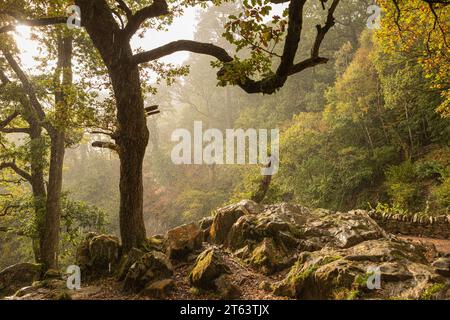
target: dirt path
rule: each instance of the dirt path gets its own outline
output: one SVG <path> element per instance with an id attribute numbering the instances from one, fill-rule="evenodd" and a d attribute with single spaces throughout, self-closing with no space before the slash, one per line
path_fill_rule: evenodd
<path id="1" fill-rule="evenodd" d="M 250 300 L 272 300 L 287 299 L 274 295 L 259 286 L 264 282 L 272 284 L 284 278 L 285 273 L 280 273 L 270 276 L 266 276 L 259 273 L 243 264 L 240 260 L 235 258 L 228 252 L 222 251 L 221 253 L 222 257 L 233 272 L 231 276 L 233 284 L 239 287 L 242 294 L 241 299 Z M 128 295 L 121 292 L 121 285 L 113 278 L 109 278 L 89 283 L 72 294 L 72 299 L 77 300 L 151 300 L 151 298 L 137 295 Z M 175 273 L 173 277 L 175 281 L 175 290 L 166 298 L 170 300 L 184 300 L 188 299 L 201 300 L 214 300 L 220 298 L 212 292 L 192 290 L 188 280 L 188 275 L 192 266 L 192 261 L 189 262 L 181 263 L 175 265 Z"/>
<path id="2" fill-rule="evenodd" d="M 434 245 L 436 249 L 436 251 L 445 254 L 450 254 L 450 239 L 444 240 L 446 239 L 438 239 L 421 237 L 407 236 L 400 236 L 400 238 L 414 242 L 423 243 L 421 244 L 430 245 Z"/>

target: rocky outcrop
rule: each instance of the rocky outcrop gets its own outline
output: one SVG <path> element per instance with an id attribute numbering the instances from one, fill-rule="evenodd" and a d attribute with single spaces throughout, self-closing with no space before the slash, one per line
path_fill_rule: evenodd
<path id="1" fill-rule="evenodd" d="M 165 299 L 171 292 L 175 287 L 175 283 L 174 280 L 170 279 L 162 279 L 164 280 L 159 280 L 151 283 L 147 285 L 145 289 L 141 291 L 141 295 L 144 296 L 157 299 Z"/>
<path id="2" fill-rule="evenodd" d="M 260 206 L 254 202 L 249 200 L 244 200 L 239 203 L 227 206 L 223 208 L 217 210 L 217 211 L 210 229 L 210 238 L 213 243 L 219 244 L 223 244 L 227 240 L 229 231 L 235 222 L 242 216 L 248 214 L 256 214 L 260 212 Z"/>
<path id="3" fill-rule="evenodd" d="M 450 257 L 441 257 L 432 263 L 432 265 L 435 269 L 436 272 L 441 275 L 446 277 L 450 277 Z"/>
<path id="4" fill-rule="evenodd" d="M 433 268 L 427 265 L 426 259 L 421 248 L 405 242 L 384 239 L 366 241 L 347 249 L 337 249 L 325 248 L 316 252 L 303 252 L 284 280 L 274 286 L 275 294 L 301 299 L 341 299 L 370 298 L 389 299 L 393 298 L 410 299 L 419 299 L 428 288 L 440 283 L 442 287 L 440 294 L 447 295 L 446 289 L 450 289 L 450 281 L 434 272 Z"/>
<path id="5" fill-rule="evenodd" d="M 201 246 L 203 235 L 199 227 L 196 223 L 191 223 L 172 229 L 167 232 L 166 239 L 166 252 L 170 259 L 183 259 L 190 253 Z"/>
<path id="6" fill-rule="evenodd" d="M 211 239 L 234 251 L 234 255 L 260 272 L 269 275 L 290 267 L 287 277 L 271 286 L 275 294 L 292 298 L 307 299 L 382 298 L 404 298 L 408 299 L 433 298 L 448 298 L 450 281 L 448 277 L 448 259 L 443 257 L 435 261 L 432 266 L 425 258 L 425 247 L 400 240 L 380 227 L 370 216 L 368 212 L 361 210 L 355 210 L 347 212 L 337 212 L 321 209 L 313 210 L 302 206 L 286 204 L 259 206 L 248 201 L 218 209 L 211 230 Z M 369 280 L 381 282 L 381 288 L 370 288 Z"/>
<path id="7" fill-rule="evenodd" d="M 90 234 L 78 249 L 79 266 L 93 274 L 100 274 L 106 270 L 116 271 L 117 287 L 134 296 L 154 299 L 181 298 L 224 299 L 284 298 L 301 299 L 450 299 L 450 257 L 440 254 L 421 244 L 409 242 L 387 232 L 365 211 L 336 212 L 323 209 L 312 209 L 292 204 L 260 205 L 248 200 L 217 209 L 215 216 L 169 230 L 165 235 L 151 237 L 140 249 L 134 248 L 120 258 L 120 246 L 114 237 Z M 22 289 L 14 296 L 18 299 L 38 297 L 69 298 L 83 295 L 64 291 L 56 271 L 47 275 L 46 280 Z"/>
<path id="8" fill-rule="evenodd" d="M 292 265 L 298 252 L 319 250 L 324 247 L 341 248 L 348 248 L 363 241 L 388 237 L 386 233 L 368 216 L 367 212 L 359 210 L 345 213 L 337 213 L 322 209 L 312 210 L 302 206 L 283 204 L 277 205 L 261 206 L 248 200 L 236 205 L 232 205 L 219 209 L 211 229 L 211 238 L 235 251 L 239 257 L 265 274 L 270 274 L 281 270 Z M 226 230 L 220 230 L 221 225 Z"/>
<path id="9" fill-rule="evenodd" d="M 6 268 L 0 271 L 0 297 L 1 297 L 13 294 L 22 287 L 29 286 L 35 281 L 39 280 L 42 272 L 42 266 L 38 264 L 28 263 L 19 263 Z"/>
<path id="10" fill-rule="evenodd" d="M 145 253 L 145 252 L 141 250 L 136 248 L 132 248 L 127 254 L 123 255 L 119 263 L 119 265 L 117 269 L 116 279 L 119 281 L 123 281 L 132 265 L 138 261 Z"/>
<path id="11" fill-rule="evenodd" d="M 214 285 L 213 281 L 222 275 L 231 272 L 228 266 L 224 262 L 219 253 L 217 249 L 213 247 L 206 250 L 199 255 L 196 261 L 192 270 L 189 275 L 189 280 L 191 285 L 198 288 L 209 289 L 213 289 Z"/>
<path id="12" fill-rule="evenodd" d="M 171 263 L 166 255 L 158 251 L 154 251 L 145 254 L 130 267 L 125 277 L 123 284 L 123 290 L 126 292 L 139 292 L 149 285 L 159 280 L 170 278 L 173 274 L 173 268 Z"/>
<path id="13" fill-rule="evenodd" d="M 84 275 L 88 277 L 108 275 L 113 274 L 117 268 L 121 253 L 121 249 L 118 238 L 110 235 L 97 235 L 93 233 L 90 233 L 78 248 L 76 258 L 77 264 L 81 269 Z"/>

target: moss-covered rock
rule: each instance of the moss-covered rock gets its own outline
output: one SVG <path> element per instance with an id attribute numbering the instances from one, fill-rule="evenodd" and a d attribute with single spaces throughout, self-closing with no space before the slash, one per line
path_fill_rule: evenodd
<path id="1" fill-rule="evenodd" d="M 203 236 L 199 227 L 196 223 L 191 223 L 170 230 L 167 232 L 166 239 L 166 252 L 170 259 L 181 259 L 186 257 L 190 253 L 201 246 Z"/>
<path id="2" fill-rule="evenodd" d="M 175 287 L 175 283 L 174 280 L 170 279 L 162 279 L 164 280 L 160 280 L 153 282 L 152 282 L 145 287 L 140 293 L 142 296 L 149 297 L 157 299 L 165 299 Z"/>
<path id="3" fill-rule="evenodd" d="M 233 224 L 242 216 L 248 214 L 257 214 L 261 211 L 262 207 L 255 202 L 248 200 L 243 200 L 241 202 L 218 209 L 217 211 L 210 229 L 210 238 L 214 243 L 219 244 L 224 244 L 228 238 L 228 234 Z"/>
<path id="4" fill-rule="evenodd" d="M 145 254 L 129 268 L 123 284 L 123 290 L 127 292 L 139 292 L 149 284 L 158 280 L 170 278 L 173 274 L 173 268 L 168 257 L 164 254 L 158 251 L 154 251 Z"/>
<path id="5" fill-rule="evenodd" d="M 225 274 L 223 274 L 214 280 L 214 283 L 215 291 L 221 300 L 232 300 L 239 299 L 241 296 L 241 292 L 239 288 L 239 287 L 234 284 L 233 285 L 232 279 L 229 275 Z"/>
<path id="6" fill-rule="evenodd" d="M 203 252 L 199 255 L 193 268 L 189 275 L 189 280 L 191 285 L 195 287 L 206 289 L 214 288 L 214 284 L 213 281 L 221 275 L 231 272 L 229 268 L 225 263 L 221 257 L 217 249 L 213 248 L 209 248 Z"/>
<path id="7" fill-rule="evenodd" d="M 110 273 L 116 267 L 120 257 L 120 246 L 118 238 L 114 236 L 108 235 L 100 235 L 95 237 L 90 241 L 89 246 L 90 255 L 91 261 L 91 265 L 94 271 L 99 274 L 106 273 Z"/>
<path id="8" fill-rule="evenodd" d="M 117 237 L 109 235 L 98 235 L 94 233 L 89 233 L 85 240 L 81 243 L 77 249 L 76 260 L 76 264 L 81 268 L 83 275 L 87 278 L 96 277 L 113 274 L 117 268 L 121 255 L 121 246 Z"/>
<path id="9" fill-rule="evenodd" d="M 419 298 L 421 300 L 434 300 L 449 299 L 450 297 L 449 295 L 450 285 L 449 283 L 445 284 L 446 283 L 435 283 L 425 288 L 422 292 Z"/>
<path id="10" fill-rule="evenodd" d="M 302 299 L 367 299 L 371 298 L 386 299 L 393 296 L 403 299 L 419 299 L 423 291 L 435 283 L 447 283 L 440 275 L 434 272 L 433 268 L 428 265 L 420 250 L 409 243 L 386 239 L 366 241 L 347 249 L 325 248 L 319 251 L 302 253 L 299 258 L 286 277 L 274 286 L 274 294 Z"/>
<path id="11" fill-rule="evenodd" d="M 52 269 L 50 269 L 46 271 L 43 277 L 43 280 L 53 279 L 57 279 L 61 280 L 62 278 L 62 273 L 58 270 Z"/>
<path id="12" fill-rule="evenodd" d="M 0 271 L 0 297 L 1 297 L 13 294 L 19 289 L 23 287 L 31 285 L 35 281 L 39 280 L 42 272 L 42 265 L 38 264 L 30 263 L 19 263 L 4 269 Z"/>
<path id="13" fill-rule="evenodd" d="M 255 247 L 249 259 L 245 260 L 251 265 L 259 269 L 262 273 L 267 274 L 271 274 L 275 272 L 283 269 L 293 264 L 295 260 L 291 254 L 290 258 L 285 251 L 285 249 L 275 243 L 275 241 L 271 238 L 265 238 L 262 242 Z"/>
<path id="14" fill-rule="evenodd" d="M 131 266 L 141 258 L 145 253 L 145 252 L 141 250 L 136 248 L 132 248 L 126 255 L 123 255 L 120 261 L 117 269 L 116 278 L 119 281 L 123 281 L 125 278 Z"/>

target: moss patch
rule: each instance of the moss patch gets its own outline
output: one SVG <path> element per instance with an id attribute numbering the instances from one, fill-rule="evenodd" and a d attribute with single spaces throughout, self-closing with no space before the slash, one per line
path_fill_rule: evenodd
<path id="1" fill-rule="evenodd" d="M 425 289 L 422 293 L 419 299 L 422 300 L 431 300 L 433 297 L 433 295 L 439 292 L 445 288 L 445 284 L 439 283 L 437 284 L 435 284 Z"/>

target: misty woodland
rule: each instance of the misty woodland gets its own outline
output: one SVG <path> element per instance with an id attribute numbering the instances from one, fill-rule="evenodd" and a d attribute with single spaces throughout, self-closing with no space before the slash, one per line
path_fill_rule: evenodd
<path id="1" fill-rule="evenodd" d="M 450 0 L 0 0 L 0 300 L 172 300 L 403 299 L 450 300 Z M 214 311 L 185 308 L 185 314 Z"/>

